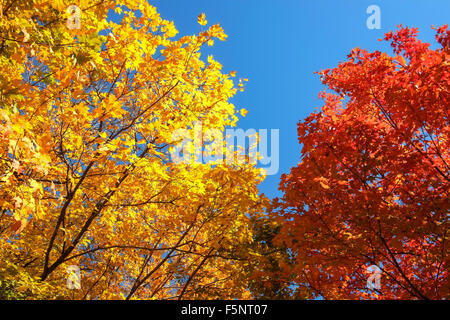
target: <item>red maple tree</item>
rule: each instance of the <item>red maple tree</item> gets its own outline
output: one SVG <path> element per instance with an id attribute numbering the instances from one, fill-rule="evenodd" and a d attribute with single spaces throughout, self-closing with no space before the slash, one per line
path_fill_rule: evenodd
<path id="1" fill-rule="evenodd" d="M 319 96 L 326 102 L 321 110 L 312 114 L 298 125 L 299 142 L 302 146 L 301 162 L 282 178 L 280 188 L 284 193 L 283 199 L 275 199 L 273 214 L 283 227 L 275 241 L 280 245 L 287 246 L 295 263 L 284 265 L 283 272 L 294 277 L 297 288 L 327 299 L 442 299 L 450 297 L 449 267 L 450 156 L 449 119 L 450 93 L 450 32 L 445 25 L 436 29 L 437 49 L 417 39 L 417 29 L 400 26 L 398 32 L 386 33 L 385 40 L 390 42 L 394 52 L 392 56 L 378 51 L 371 53 L 358 48 L 352 50 L 347 60 L 334 69 L 320 72 L 321 80 L 333 93 L 324 90 Z M 367 289 L 368 267 L 376 264 L 381 271 L 381 289 Z"/>

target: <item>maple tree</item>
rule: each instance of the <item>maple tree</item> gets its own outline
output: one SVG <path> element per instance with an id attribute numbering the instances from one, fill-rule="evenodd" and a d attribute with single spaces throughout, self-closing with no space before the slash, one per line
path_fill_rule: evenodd
<path id="1" fill-rule="evenodd" d="M 281 267 L 287 264 L 292 263 L 289 258 L 289 254 L 285 246 L 276 245 L 273 240 L 280 232 L 281 226 L 273 219 L 266 214 L 258 219 L 253 220 L 253 226 L 254 234 L 252 243 L 248 249 L 257 254 L 257 258 L 252 260 L 252 263 L 248 265 L 245 277 L 247 279 L 249 288 L 253 299 L 262 300 L 299 299 L 305 299 L 306 295 L 302 292 L 297 292 L 291 288 L 292 281 L 291 276 L 284 274 L 280 276 L 282 272 Z"/>
<path id="2" fill-rule="evenodd" d="M 169 160 L 175 143 L 172 133 L 178 129 L 192 128 L 194 122 L 201 121 L 204 128 L 221 130 L 235 125 L 238 118 L 236 108 L 229 100 L 243 85 L 234 83 L 235 72 L 223 74 L 221 64 L 210 55 L 205 61 L 201 57 L 201 47 L 214 45 L 215 39 L 226 40 L 226 35 L 219 25 L 205 27 L 208 23 L 203 13 L 197 18 L 202 29 L 197 35 L 176 37 L 178 32 L 172 22 L 162 19 L 153 6 L 142 0 L 28 0 L 24 1 L 6 0 L 0 2 L 0 177 L 0 286 L 8 297 L 15 291 L 19 298 L 128 299 L 249 298 L 250 293 L 244 271 L 258 253 L 251 250 L 253 236 L 252 223 L 263 211 L 266 199 L 258 194 L 257 185 L 263 178 L 263 173 L 252 165 L 244 163 L 209 165 L 195 162 L 178 164 Z M 81 289 L 70 291 L 66 285 L 67 267 L 79 266 L 81 273 Z"/>
<path id="3" fill-rule="evenodd" d="M 310 297 L 321 297 L 328 299 L 376 298 L 381 299 L 446 299 L 450 298 L 449 261 L 450 158 L 449 119 L 450 93 L 450 32 L 445 25 L 436 29 L 437 50 L 417 39 L 417 29 L 400 26 L 398 31 L 387 33 L 384 39 L 391 42 L 393 55 L 377 51 L 372 53 L 358 48 L 352 50 L 347 61 L 340 63 L 338 67 L 320 72 L 321 81 L 329 88 L 318 95 L 325 101 L 325 105 L 298 124 L 298 136 L 302 149 L 300 163 L 281 179 L 280 188 L 285 194 L 273 202 L 272 215 L 282 227 L 274 242 L 289 249 L 293 263 L 282 265 L 280 275 L 293 275 L 293 287 Z M 370 289 L 365 286 L 371 264 L 381 268 L 381 289 Z"/>

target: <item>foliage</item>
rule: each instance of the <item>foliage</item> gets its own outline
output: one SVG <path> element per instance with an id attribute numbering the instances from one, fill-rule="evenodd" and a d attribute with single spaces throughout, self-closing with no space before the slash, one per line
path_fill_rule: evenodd
<path id="1" fill-rule="evenodd" d="M 372 53 L 356 48 L 337 68 L 320 72 L 322 83 L 335 92 L 324 91 L 319 96 L 326 101 L 321 110 L 312 114 L 298 125 L 299 142 L 302 146 L 301 162 L 288 174 L 283 175 L 280 187 L 285 196 L 274 201 L 272 214 L 282 228 L 275 241 L 291 250 L 294 264 L 285 266 L 284 273 L 294 275 L 298 289 L 305 288 L 326 299 L 349 299 L 368 298 L 391 299 L 441 299 L 450 297 L 449 268 L 449 233 L 450 141 L 449 137 L 450 75 L 450 33 L 445 25 L 437 29 L 437 39 L 440 47 L 436 49 L 416 38 L 417 30 L 402 27 L 396 32 L 386 33 L 385 40 L 390 41 L 394 52 L 393 56 L 378 51 Z M 369 290 L 366 286 L 369 265 L 377 265 L 382 269 L 381 290 Z"/>
<path id="2" fill-rule="evenodd" d="M 0 7 L 0 187 L 0 272 L 6 284 L 14 281 L 14 288 L 29 298 L 121 299 L 247 298 L 251 296 L 242 275 L 251 258 L 248 248 L 253 236 L 251 220 L 262 212 L 266 199 L 258 195 L 257 185 L 263 178 L 262 173 L 249 164 L 215 165 L 170 162 L 170 152 L 176 143 L 171 134 L 178 129 L 191 128 L 194 122 L 201 121 L 204 128 L 222 130 L 227 126 L 234 126 L 238 118 L 236 108 L 229 101 L 242 86 L 233 83 L 234 72 L 224 75 L 221 64 L 211 56 L 201 59 L 201 47 L 214 45 L 214 39 L 225 40 L 226 36 L 219 24 L 203 29 L 207 22 L 203 14 L 197 19 L 203 30 L 196 35 L 175 37 L 178 32 L 172 22 L 162 19 L 154 7 L 142 0 L 20 0 L 5 0 Z M 70 264 L 81 267 L 81 289 L 69 291 L 66 286 L 67 268 Z M 76 5 L 80 11 L 72 10 L 68 5 Z"/>
<path id="3" fill-rule="evenodd" d="M 271 300 L 288 299 L 303 299 L 308 296 L 307 292 L 300 292 L 292 290 L 291 286 L 296 284 L 292 282 L 292 275 L 284 274 L 282 267 L 291 263 L 288 251 L 286 247 L 275 245 L 273 240 L 280 232 L 281 226 L 267 216 L 265 216 L 253 221 L 254 238 L 248 250 L 258 257 L 249 266 L 246 277 L 248 278 L 250 291 L 251 290 L 253 299 Z"/>

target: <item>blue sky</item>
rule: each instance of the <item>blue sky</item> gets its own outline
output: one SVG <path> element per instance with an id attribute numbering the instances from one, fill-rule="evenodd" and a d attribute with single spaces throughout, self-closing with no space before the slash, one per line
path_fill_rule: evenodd
<path id="1" fill-rule="evenodd" d="M 232 101 L 239 108 L 245 108 L 249 111 L 246 117 L 239 121 L 238 126 L 243 129 L 280 129 L 279 155 L 280 159 L 280 169 L 277 175 L 269 176 L 259 188 L 269 197 L 282 195 L 278 190 L 280 174 L 289 172 L 290 168 L 298 163 L 301 148 L 298 143 L 296 129 L 297 123 L 323 104 L 316 96 L 323 87 L 314 72 L 337 66 L 339 62 L 344 60 L 352 48 L 359 47 L 372 51 L 378 50 L 391 52 L 387 43 L 377 41 L 387 32 L 396 28 L 398 24 L 418 28 L 420 40 L 434 43 L 434 33 L 430 25 L 439 26 L 450 22 L 450 0 L 387 0 L 381 1 L 365 0 L 185 0 L 150 0 L 164 19 L 173 20 L 181 35 L 198 33 L 200 29 L 196 18 L 199 13 L 204 12 L 208 21 L 208 25 L 220 23 L 229 37 L 225 42 L 218 41 L 207 54 L 213 54 L 216 60 L 223 64 L 225 73 L 236 69 L 238 78 L 249 78 L 245 92 L 238 94 Z M 381 29 L 367 29 L 366 22 L 368 16 L 366 10 L 369 5 L 378 5 L 381 10 Z"/>

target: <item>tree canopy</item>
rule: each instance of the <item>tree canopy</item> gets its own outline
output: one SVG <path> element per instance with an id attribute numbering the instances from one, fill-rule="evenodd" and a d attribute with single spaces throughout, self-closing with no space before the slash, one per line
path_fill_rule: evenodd
<path id="1" fill-rule="evenodd" d="M 230 150 L 236 161 L 199 162 L 197 123 L 207 132 L 221 132 L 235 125 L 247 111 L 236 107 L 231 100 L 244 86 L 245 79 L 236 80 L 236 71 L 224 72 L 221 62 L 203 53 L 216 42 L 228 38 L 220 24 L 210 24 L 202 12 L 197 18 L 199 32 L 193 35 L 179 35 L 174 23 L 161 17 L 154 6 L 143 0 L 5 0 L 0 3 L 0 219 L 0 299 L 426 299 L 448 299 L 450 295 L 449 268 L 450 158 L 449 117 L 450 95 L 450 31 L 444 26 L 436 28 L 436 48 L 417 39 L 417 29 L 401 27 L 383 38 L 391 43 L 393 54 L 355 48 L 339 66 L 318 73 L 326 89 L 319 94 L 325 105 L 298 124 L 298 140 L 301 147 L 301 161 L 280 179 L 281 198 L 270 201 L 257 188 L 267 174 L 239 150 Z M 207 158 L 230 152 L 225 136 L 201 137 L 199 154 Z M 176 132 L 184 132 L 193 142 L 182 147 L 184 161 L 172 161 L 183 137 Z M 367 287 L 374 265 L 381 271 L 381 288 Z"/>
<path id="2" fill-rule="evenodd" d="M 325 70 L 319 73 L 323 84 L 329 88 L 318 95 L 326 102 L 323 107 L 298 124 L 299 142 L 302 146 L 300 163 L 287 174 L 283 175 L 280 187 L 284 194 L 282 198 L 274 201 L 273 216 L 282 227 L 276 242 L 291 249 L 293 263 L 285 265 L 281 274 L 293 274 L 298 290 L 306 290 L 311 296 L 329 299 L 375 298 L 386 299 L 435 299 L 450 298 L 448 233 L 449 225 L 450 150 L 449 127 L 450 85 L 450 33 L 445 25 L 436 30 L 439 48 L 435 49 L 417 39 L 417 30 L 404 27 L 386 34 L 385 40 L 390 42 L 394 52 L 393 56 L 377 51 L 371 53 L 359 48 L 353 49 L 347 60 L 334 69 Z M 367 289 L 368 268 L 376 264 L 381 270 L 382 291 Z"/>
<path id="3" fill-rule="evenodd" d="M 0 127 L 0 279 L 10 291 L 15 290 L 20 297 L 38 298 L 115 299 L 247 298 L 250 294 L 246 280 L 242 276 L 251 256 L 252 220 L 261 214 L 264 197 L 258 195 L 257 185 L 263 178 L 261 171 L 249 164 L 211 165 L 194 162 L 173 163 L 169 158 L 176 142 L 171 134 L 178 129 L 190 128 L 199 120 L 205 128 L 222 130 L 227 126 L 234 126 L 238 118 L 237 110 L 230 100 L 243 85 L 234 81 L 235 72 L 223 74 L 221 64 L 212 57 L 201 57 L 201 49 L 227 37 L 219 24 L 208 26 L 204 13 L 198 17 L 199 34 L 175 37 L 179 33 L 172 22 L 162 19 L 155 8 L 146 1 L 134 0 L 99 1 L 8 0 L 0 6 Z M 66 285 L 67 267 L 80 266 L 82 289 L 70 291 Z"/>

